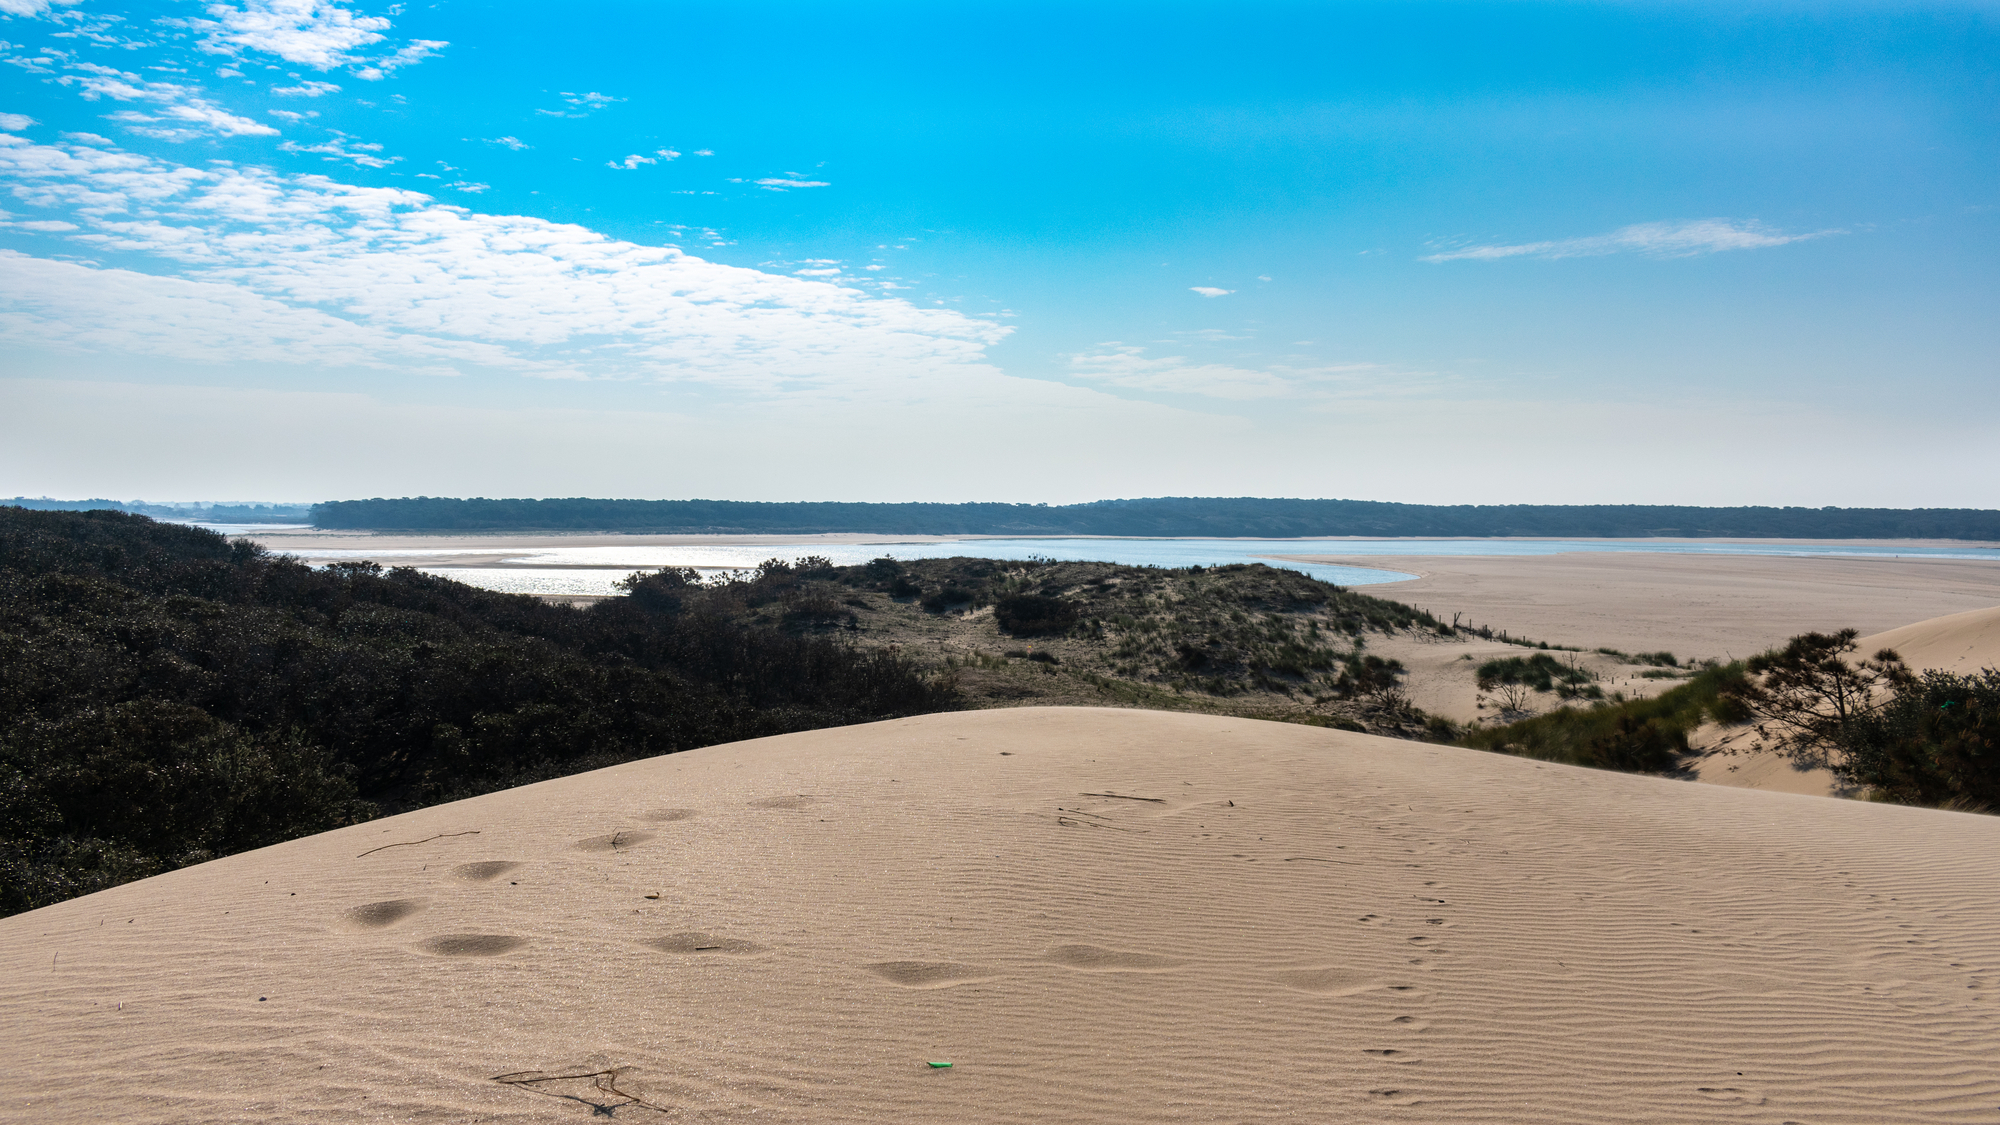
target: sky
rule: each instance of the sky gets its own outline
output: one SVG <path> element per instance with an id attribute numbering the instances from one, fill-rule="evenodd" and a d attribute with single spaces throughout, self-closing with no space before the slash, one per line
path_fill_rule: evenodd
<path id="1" fill-rule="evenodd" d="M 1439 503 L 1656 503 L 2000 508 L 2000 5 L 1758 3 L 762 3 L 295 0 L 0 0 L 0 495 L 269 501 L 417 495 L 1049 502 L 1169 495 L 1305 496 Z"/>

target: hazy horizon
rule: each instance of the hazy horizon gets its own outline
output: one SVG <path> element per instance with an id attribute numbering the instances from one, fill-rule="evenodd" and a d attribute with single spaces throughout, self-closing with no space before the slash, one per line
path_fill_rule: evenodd
<path id="1" fill-rule="evenodd" d="M 1476 4 L 959 6 L 778 4 L 588 5 L 557 13 L 494 1 L 408 9 L 372 0 L 0 0 L 0 493 L 61 496 L 614 496 L 781 500 L 1074 502 L 1114 496 L 1339 496 L 1406 502 L 2000 508 L 2000 127 L 2000 17 L 1991 5 Z"/>

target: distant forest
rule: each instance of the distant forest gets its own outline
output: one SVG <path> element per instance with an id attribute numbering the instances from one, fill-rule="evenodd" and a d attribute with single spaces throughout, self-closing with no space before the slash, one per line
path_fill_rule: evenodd
<path id="1" fill-rule="evenodd" d="M 58 511 L 110 510 L 161 518 L 184 520 L 200 520 L 225 523 L 284 523 L 303 522 L 308 518 L 310 506 L 305 504 L 218 503 L 181 503 L 149 502 L 141 500 L 119 501 L 106 499 L 58 500 L 47 498 L 16 497 L 0 500 L 0 504 L 33 510 Z"/>
<path id="2" fill-rule="evenodd" d="M 1917 538 L 2000 541 L 2000 511 L 1969 509 L 1806 508 L 1609 505 L 1424 505 L 1346 500 L 1231 498 L 1167 498 L 1112 500 L 1061 506 L 990 503 L 773 503 L 701 500 L 414 498 L 331 501 L 311 506 L 311 522 L 320 528 L 425 531 L 591 530 L 660 533 L 859 533 L 933 535 L 1204 537 L 1294 538 L 1299 537 L 1718 537 L 1846 539 Z"/>

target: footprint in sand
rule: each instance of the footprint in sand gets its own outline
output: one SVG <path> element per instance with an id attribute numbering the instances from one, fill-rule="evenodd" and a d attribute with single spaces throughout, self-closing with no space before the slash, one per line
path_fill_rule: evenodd
<path id="1" fill-rule="evenodd" d="M 646 940 L 642 943 L 658 951 L 669 953 L 735 956 L 750 956 L 765 952 L 766 947 L 748 941 L 699 932 L 683 932 Z"/>
<path id="2" fill-rule="evenodd" d="M 690 819 L 698 815 L 697 810 L 689 808 L 663 808 L 649 811 L 643 814 L 643 819 L 656 822 L 672 822 Z"/>
<path id="3" fill-rule="evenodd" d="M 344 912 L 341 917 L 342 924 L 347 928 L 355 930 L 374 930 L 390 927 L 409 918 L 422 911 L 428 905 L 427 900 L 419 898 L 406 898 L 371 903 L 352 908 Z"/>
<path id="4" fill-rule="evenodd" d="M 867 971 L 888 982 L 902 987 L 920 989 L 934 989 L 993 979 L 998 974 L 979 966 L 952 962 L 890 961 L 861 966 Z"/>
<path id="5" fill-rule="evenodd" d="M 803 795 L 782 795 L 749 801 L 749 807 L 759 809 L 794 810 L 807 808 L 815 803 L 815 798 Z"/>
<path id="6" fill-rule="evenodd" d="M 1367 1097 L 1375 1101 L 1402 1106 L 1412 1106 L 1420 1103 L 1420 1099 L 1413 1092 L 1394 1088 L 1378 1088 L 1367 1091 Z"/>
<path id="7" fill-rule="evenodd" d="M 1698 1087 L 1696 1092 L 1706 1098 L 1721 1102 L 1746 1105 L 1762 1105 L 1767 1100 L 1762 1096 L 1740 1088 L 1728 1087 Z"/>
<path id="8" fill-rule="evenodd" d="M 496 879 L 520 866 L 518 862 L 499 860 L 464 863 L 453 867 L 450 872 L 453 877 L 468 882 L 485 882 Z"/>
<path id="9" fill-rule="evenodd" d="M 1399 1049 L 1364 1049 L 1362 1053 L 1385 1061 L 1406 1064 L 1420 1061 L 1409 1052 Z"/>
<path id="10" fill-rule="evenodd" d="M 496 956 L 510 952 L 527 944 L 526 938 L 511 935 L 491 934 L 454 934 L 435 937 L 418 943 L 418 948 L 436 955 L 452 957 L 477 957 Z"/>
<path id="11" fill-rule="evenodd" d="M 637 846 L 654 838 L 654 833 L 631 830 L 621 830 L 607 834 L 592 837 L 577 841 L 573 846 L 579 850 L 598 852 L 621 852 Z"/>
<path id="12" fill-rule="evenodd" d="M 1182 959 L 1146 953 L 1121 951 L 1085 944 L 1071 944 L 1054 947 L 1043 956 L 1044 960 L 1078 970 L 1108 972 L 1161 972 L 1178 968 L 1187 963 Z"/>
<path id="13" fill-rule="evenodd" d="M 1316 994 L 1333 995 L 1350 995 L 1382 987 L 1380 979 L 1370 974 L 1342 967 L 1322 967 L 1279 971 L 1270 974 L 1271 979 L 1289 988 Z"/>

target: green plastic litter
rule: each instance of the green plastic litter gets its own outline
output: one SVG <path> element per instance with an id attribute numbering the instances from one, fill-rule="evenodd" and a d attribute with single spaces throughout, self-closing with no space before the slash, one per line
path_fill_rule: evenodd
<path id="1" fill-rule="evenodd" d="M 947 1069 L 953 1067 L 953 1063 L 948 1061 L 928 1061 L 927 1065 L 932 1068 L 937 1069 Z"/>

